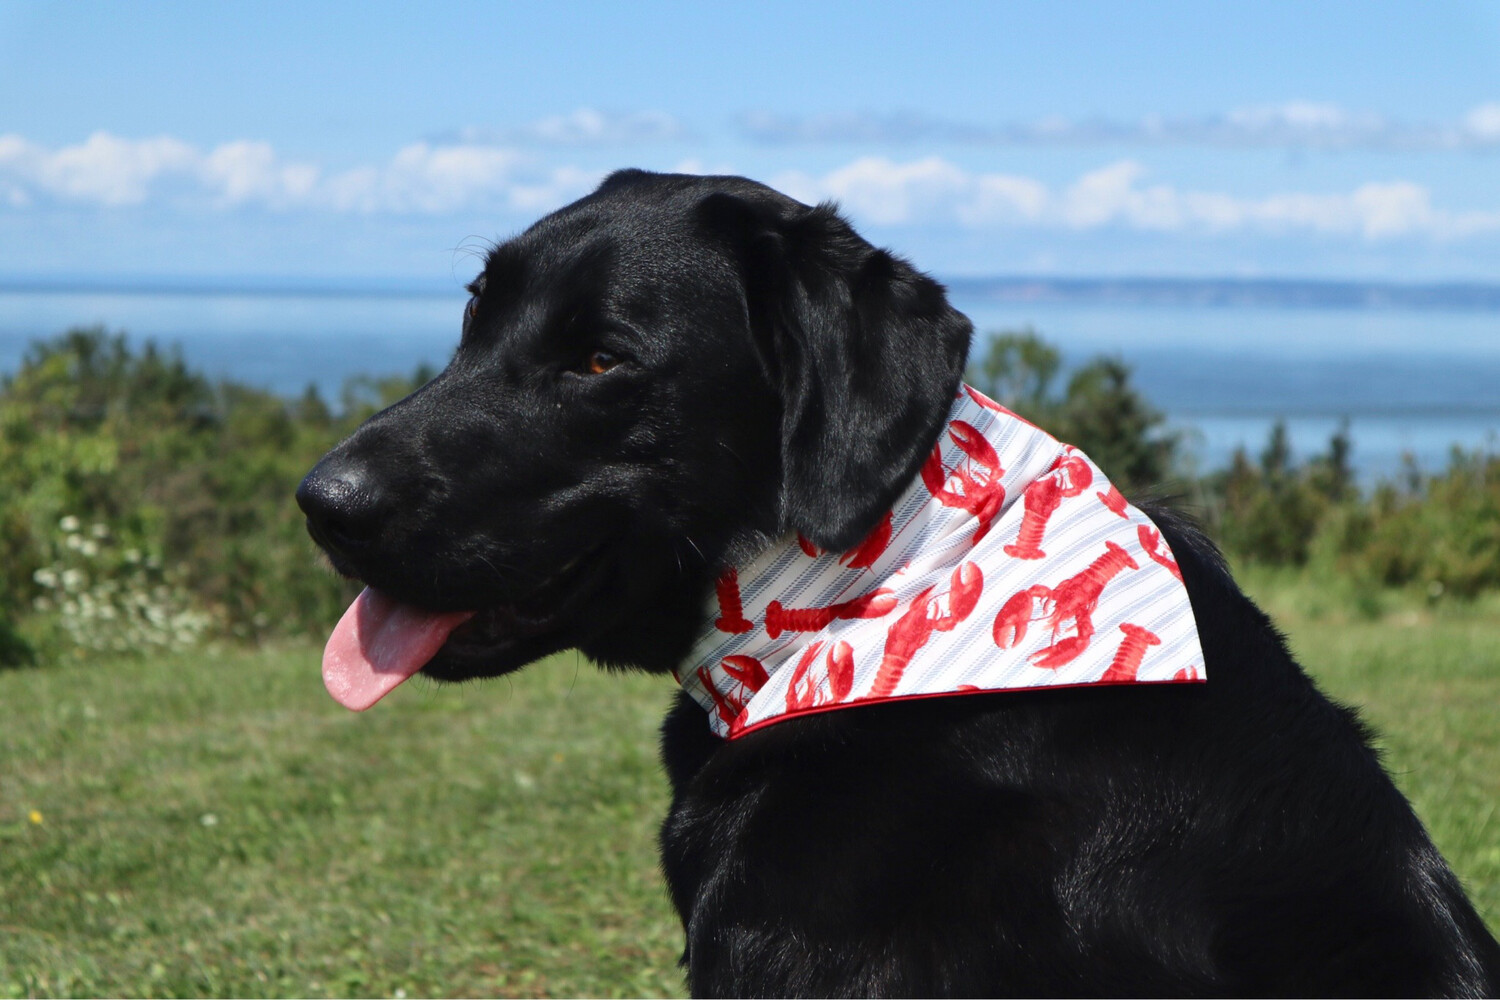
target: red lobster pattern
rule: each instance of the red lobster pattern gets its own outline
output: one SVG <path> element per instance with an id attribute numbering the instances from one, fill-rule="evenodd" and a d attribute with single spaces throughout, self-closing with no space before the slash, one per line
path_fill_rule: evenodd
<path id="1" fill-rule="evenodd" d="M 675 676 L 704 707 L 715 730 L 728 738 L 791 715 L 881 700 L 1071 684 L 1199 681 L 1203 677 L 1201 652 L 1180 571 L 1160 532 L 1087 458 L 965 386 L 959 393 L 939 444 L 927 455 L 914 482 L 861 541 L 841 553 L 826 551 L 797 534 L 719 579 L 700 640 Z M 785 606 L 790 592 L 801 606 Z"/>
<path id="2" fill-rule="evenodd" d="M 1097 492 L 1096 495 L 1105 507 L 1121 518 L 1129 520 L 1130 516 L 1127 509 L 1127 500 L 1115 485 L 1111 483 L 1106 491 Z"/>
<path id="3" fill-rule="evenodd" d="M 740 655 L 730 655 L 721 660 L 721 666 L 735 686 L 726 691 L 713 683 L 713 678 L 705 668 L 699 667 L 696 672 L 698 679 L 710 693 L 716 712 L 726 727 L 734 728 L 739 724 L 747 703 L 770 679 L 762 663 L 753 657 Z"/>
<path id="4" fill-rule="evenodd" d="M 739 587 L 737 569 L 729 568 L 716 581 L 716 595 L 719 605 L 720 613 L 714 624 L 718 631 L 734 634 L 740 634 L 750 631 L 754 624 L 744 616 Z"/>
<path id="5" fill-rule="evenodd" d="M 972 613 L 983 591 L 983 574 L 974 562 L 965 562 L 954 571 L 950 580 L 950 590 L 935 596 L 931 587 L 921 592 L 913 599 L 906 612 L 889 628 L 883 656 L 868 697 L 883 698 L 891 695 L 915 653 L 928 642 L 934 632 L 949 632 Z"/>
<path id="6" fill-rule="evenodd" d="M 1183 579 L 1178 563 L 1170 556 L 1170 549 L 1165 552 L 1159 551 L 1158 546 L 1166 548 L 1162 543 L 1160 532 L 1156 529 L 1146 524 L 1138 525 L 1137 533 L 1139 541 L 1148 558 L 1167 569 L 1181 583 Z"/>
<path id="7" fill-rule="evenodd" d="M 881 618 L 894 609 L 898 602 L 889 588 L 882 588 L 865 595 L 827 607 L 799 608 L 784 608 L 779 601 L 771 601 L 766 610 L 765 621 L 766 633 L 773 639 L 777 638 L 785 631 L 809 632 L 821 630 L 838 619 Z"/>
<path id="8" fill-rule="evenodd" d="M 851 568 L 871 568 L 875 562 L 887 549 L 891 540 L 894 511 L 887 511 L 883 518 L 864 539 L 839 557 L 838 562 Z M 816 558 L 824 554 L 823 550 L 799 532 L 796 534 L 797 544 L 803 553 L 812 558 Z"/>
<path id="9" fill-rule="evenodd" d="M 972 538 L 975 545 L 988 533 L 994 519 L 1005 504 L 1006 492 L 1001 481 L 1004 471 L 993 445 L 972 425 L 965 421 L 956 419 L 950 422 L 947 434 L 965 456 L 950 470 L 944 468 L 941 453 L 941 443 L 933 449 L 921 469 L 921 478 L 930 493 L 944 506 L 963 510 L 973 515 L 979 523 Z"/>
<path id="10" fill-rule="evenodd" d="M 1138 671 L 1149 647 L 1161 644 L 1161 639 L 1150 631 L 1135 624 L 1125 623 L 1119 626 L 1125 636 L 1108 668 L 1100 679 L 1100 683 L 1113 683 L 1134 682 L 1137 678 Z"/>
<path id="11" fill-rule="evenodd" d="M 1046 621 L 1051 627 L 1053 642 L 1029 656 L 1035 665 L 1047 669 L 1055 669 L 1073 661 L 1088 647 L 1094 633 L 1092 618 L 1105 587 L 1119 572 L 1140 567 L 1121 546 L 1108 540 L 1105 551 L 1081 572 L 1051 588 L 1038 584 L 1017 592 L 1000 609 L 993 626 L 993 640 L 1002 649 L 1012 648 L 1024 638 L 1032 621 Z M 1071 622 L 1074 635 L 1057 638 L 1066 625 Z"/>
<path id="12" fill-rule="evenodd" d="M 1016 542 L 1006 545 L 1003 551 L 1011 557 L 1021 559 L 1042 559 L 1046 554 L 1040 547 L 1047 523 L 1065 499 L 1079 496 L 1092 482 L 1092 472 L 1087 462 L 1069 448 L 1064 454 L 1059 456 L 1048 473 L 1034 481 L 1026 490 L 1023 497 L 1024 511 Z"/>
<path id="13" fill-rule="evenodd" d="M 844 702 L 851 693 L 855 674 L 853 651 L 847 642 L 837 641 L 830 646 L 826 659 L 826 670 L 820 674 L 811 670 L 823 643 L 816 640 L 805 650 L 794 669 L 786 694 L 786 711 L 795 712 Z"/>

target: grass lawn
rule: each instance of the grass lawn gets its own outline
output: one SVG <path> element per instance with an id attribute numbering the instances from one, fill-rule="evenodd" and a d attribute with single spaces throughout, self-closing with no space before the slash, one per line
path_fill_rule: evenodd
<path id="1" fill-rule="evenodd" d="M 678 995 L 680 934 L 656 869 L 653 840 L 667 794 L 655 757 L 655 726 L 671 694 L 670 680 L 604 676 L 571 654 L 534 666 L 517 678 L 447 690 L 415 681 L 363 716 L 339 709 L 322 691 L 314 645 L 292 645 L 0 673 L 0 995 L 581 995 Z M 1382 733 L 1391 768 L 1492 925 L 1500 920 L 1500 600 L 1453 609 L 1395 601 L 1380 620 L 1364 619 L 1312 583 L 1251 575 L 1250 586 L 1288 631 L 1298 654 L 1332 695 L 1359 704 Z"/>
<path id="2" fill-rule="evenodd" d="M 654 995 L 680 993 L 680 930 L 655 867 L 654 838 L 667 794 L 655 757 L 655 728 L 672 692 L 670 679 L 605 677 L 572 654 L 537 665 L 520 677 L 447 691 L 417 680 L 365 715 L 347 713 L 323 693 L 314 645 L 293 645 L 254 652 L 231 651 L 0 674 L 0 699 L 8 722 L 0 733 L 0 994 L 167 995 Z"/>

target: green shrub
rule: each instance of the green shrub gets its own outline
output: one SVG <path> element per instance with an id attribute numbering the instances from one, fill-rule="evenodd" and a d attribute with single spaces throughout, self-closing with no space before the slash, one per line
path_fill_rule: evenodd
<path id="1" fill-rule="evenodd" d="M 1394 481 L 1379 483 L 1366 495 L 1355 485 L 1350 459 L 1354 445 L 1346 422 L 1331 436 L 1326 451 L 1301 461 L 1293 454 L 1285 424 L 1277 421 L 1256 459 L 1238 449 L 1229 467 L 1204 476 L 1186 490 L 1206 515 L 1208 530 L 1236 563 L 1272 567 L 1304 567 L 1318 579 L 1346 578 L 1366 610 L 1379 609 L 1374 587 L 1422 586 L 1431 601 L 1447 595 L 1466 598 L 1500 586 L 1500 455 L 1454 450 L 1446 470 L 1426 477 L 1411 463 Z M 1096 357 L 1074 371 L 1061 394 L 1054 387 L 1063 367 L 1061 353 L 1031 329 L 995 334 L 966 374 L 968 381 L 1006 406 L 1087 452 L 1127 493 L 1160 492 L 1166 483 L 1187 479 L 1175 465 L 1179 440 L 1163 429 L 1163 418 L 1130 384 L 1128 367 L 1116 359 Z"/>
<path id="2" fill-rule="evenodd" d="M 1388 587 L 1423 585 L 1433 601 L 1445 595 L 1467 598 L 1500 586 L 1500 456 L 1454 449 L 1444 472 L 1425 477 L 1410 461 L 1395 481 L 1378 482 L 1366 497 L 1354 487 L 1346 464 L 1351 442 L 1343 428 L 1331 439 L 1329 451 L 1300 466 L 1292 462 L 1283 425 L 1276 424 L 1258 467 L 1239 451 L 1229 470 L 1206 480 L 1207 491 L 1216 498 L 1214 531 L 1225 550 L 1243 562 L 1271 565 L 1315 565 L 1320 573 L 1335 573 Z"/>
<path id="3" fill-rule="evenodd" d="M 296 401 L 232 382 L 213 383 L 188 368 L 176 352 L 162 352 L 150 343 L 134 350 L 123 336 L 79 329 L 31 347 L 17 372 L 0 383 L 0 644 L 0 661 L 23 657 L 16 633 L 38 636 L 44 657 L 76 649 L 135 649 L 178 645 L 211 635 L 245 638 L 320 632 L 343 611 L 354 589 L 325 569 L 291 497 L 298 482 L 322 453 L 369 414 L 406 394 L 432 373 L 420 370 L 414 378 L 356 379 L 344 388 L 344 412 L 335 415 L 312 387 Z M 21 627 L 24 616 L 40 620 Z"/>
<path id="4" fill-rule="evenodd" d="M 1052 391 L 1053 381 L 1062 369 L 1061 353 L 1030 329 L 991 334 L 985 355 L 965 372 L 968 383 L 1063 441 L 1079 447 L 1125 492 L 1159 488 L 1173 475 L 1179 437 L 1165 430 L 1165 416 L 1149 404 L 1130 383 L 1130 368 L 1117 358 L 1098 356 L 1073 371 L 1061 396 Z"/>
<path id="5" fill-rule="evenodd" d="M 1382 485 L 1373 498 L 1369 536 L 1363 552 L 1364 568 L 1387 584 L 1424 583 L 1435 598 L 1446 593 L 1469 598 L 1483 590 L 1500 587 L 1500 455 L 1453 450 L 1446 471 L 1426 478 L 1409 472 L 1405 489 L 1393 484 Z"/>
<path id="6" fill-rule="evenodd" d="M 1348 485 L 1343 478 L 1325 473 L 1332 460 L 1318 460 L 1300 468 L 1294 465 L 1285 424 L 1278 421 L 1273 427 L 1258 466 L 1251 463 L 1242 448 L 1235 451 L 1230 468 L 1216 484 L 1222 497 L 1217 534 L 1222 545 L 1230 552 L 1248 561 L 1274 565 L 1303 565 L 1320 526 L 1335 501 L 1333 492 L 1343 495 Z"/>

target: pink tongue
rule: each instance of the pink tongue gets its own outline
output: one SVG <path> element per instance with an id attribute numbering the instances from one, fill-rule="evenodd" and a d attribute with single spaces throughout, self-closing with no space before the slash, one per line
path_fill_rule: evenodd
<path id="1" fill-rule="evenodd" d="M 325 647 L 322 669 L 326 689 L 335 700 L 348 709 L 363 712 L 419 670 L 435 655 L 454 629 L 473 616 L 474 612 L 431 613 L 400 603 L 368 586 L 355 600 L 337 624 Z"/>

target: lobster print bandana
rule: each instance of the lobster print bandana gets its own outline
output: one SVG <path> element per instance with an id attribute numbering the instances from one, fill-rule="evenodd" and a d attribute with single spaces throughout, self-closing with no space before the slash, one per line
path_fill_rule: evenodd
<path id="1" fill-rule="evenodd" d="M 714 732 L 731 739 L 784 718 L 879 701 L 1049 687 L 1154 682 L 1203 682 L 1205 675 L 1197 631 L 1182 577 L 1164 539 L 1146 515 L 1131 505 L 1088 458 L 964 385 L 937 443 L 911 485 L 864 540 L 845 553 L 823 552 L 795 533 L 719 579 L 704 630 L 676 675 L 682 687 L 706 709 Z"/>

